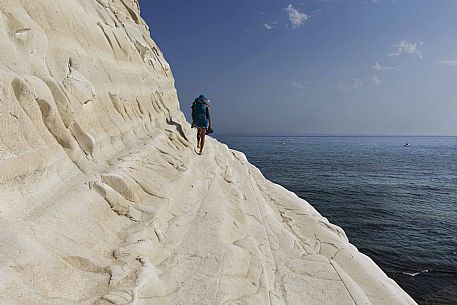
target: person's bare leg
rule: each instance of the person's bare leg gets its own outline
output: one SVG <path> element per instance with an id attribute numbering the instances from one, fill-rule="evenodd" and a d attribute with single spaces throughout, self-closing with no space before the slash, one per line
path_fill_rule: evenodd
<path id="1" fill-rule="evenodd" d="M 205 142 L 206 130 L 205 128 L 199 128 L 200 138 L 200 154 L 202 154 Z"/>
<path id="2" fill-rule="evenodd" d="M 200 128 L 197 128 L 197 148 L 200 148 Z"/>

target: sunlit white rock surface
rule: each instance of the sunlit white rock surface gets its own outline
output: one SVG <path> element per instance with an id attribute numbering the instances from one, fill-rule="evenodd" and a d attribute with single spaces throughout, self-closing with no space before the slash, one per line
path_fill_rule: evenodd
<path id="1" fill-rule="evenodd" d="M 141 18 L 137 0 L 0 0 L 0 303 L 5 305 L 166 304 L 268 304 L 272 305 L 313 304 L 416 304 L 413 300 L 391 280 L 369 259 L 348 242 L 344 232 L 321 216 L 306 202 L 281 187 L 270 182 L 240 154 L 211 139 L 204 157 L 196 156 L 193 132 L 180 111 L 171 71 L 161 52 L 151 39 L 147 26 Z"/>

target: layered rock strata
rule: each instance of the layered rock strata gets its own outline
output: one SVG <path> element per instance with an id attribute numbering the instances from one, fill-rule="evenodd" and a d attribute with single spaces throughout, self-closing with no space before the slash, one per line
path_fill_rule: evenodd
<path id="1" fill-rule="evenodd" d="M 369 259 L 349 243 L 344 232 L 324 218 L 305 201 L 283 188 L 268 181 L 243 155 L 210 138 L 204 158 L 195 154 L 193 133 L 180 110 L 171 70 L 140 15 L 138 1 L 131 0 L 0 0 L 0 304 L 16 305 L 163 304 L 268 304 L 272 305 L 315 304 L 416 304 L 413 300 Z"/>

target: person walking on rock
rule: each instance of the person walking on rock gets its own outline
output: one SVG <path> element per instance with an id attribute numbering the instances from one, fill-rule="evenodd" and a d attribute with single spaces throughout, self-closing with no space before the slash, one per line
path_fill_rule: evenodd
<path id="1" fill-rule="evenodd" d="M 200 148 L 200 150 L 197 154 L 202 155 L 205 142 L 205 138 L 206 134 L 212 133 L 210 114 L 210 108 L 209 99 L 206 98 L 205 95 L 201 95 L 195 99 L 192 105 L 192 121 L 193 119 L 192 127 L 197 127 L 197 148 Z"/>

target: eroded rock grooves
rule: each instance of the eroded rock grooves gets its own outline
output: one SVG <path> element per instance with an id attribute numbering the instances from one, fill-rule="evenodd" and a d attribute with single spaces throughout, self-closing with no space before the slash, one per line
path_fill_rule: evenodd
<path id="1" fill-rule="evenodd" d="M 171 71 L 161 52 L 150 36 L 147 26 L 140 16 L 138 1 L 131 0 L 0 0 L 0 303 L 5 305 L 166 304 L 268 304 L 272 305 L 313 304 L 415 304 L 413 300 L 391 280 L 369 259 L 348 242 L 344 232 L 321 216 L 306 202 L 281 187 L 270 182 L 239 153 L 214 140 L 209 141 L 205 158 L 194 153 L 195 143 L 189 125 L 180 111 Z"/>

